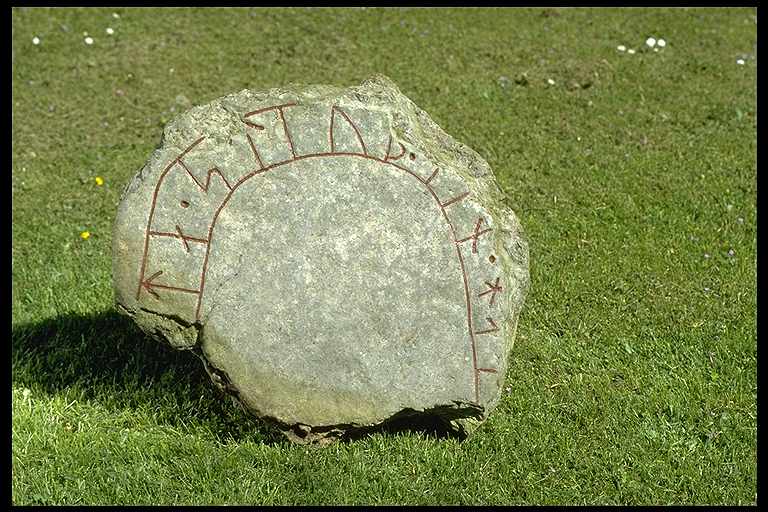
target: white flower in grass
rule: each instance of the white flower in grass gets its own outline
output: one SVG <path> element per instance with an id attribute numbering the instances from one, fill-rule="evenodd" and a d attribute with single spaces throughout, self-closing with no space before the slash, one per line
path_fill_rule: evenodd
<path id="1" fill-rule="evenodd" d="M 112 35 L 114 34 L 114 30 L 110 27 L 109 26 L 106 30 L 106 32 L 108 35 Z"/>
<path id="2" fill-rule="evenodd" d="M 119 19 L 120 17 L 121 16 L 117 13 L 113 13 L 112 16 L 115 19 Z"/>
<path id="3" fill-rule="evenodd" d="M 550 85 L 555 85 L 555 81 L 553 79 L 549 78 L 548 77 L 547 82 Z"/>
<path id="4" fill-rule="evenodd" d="M 622 45 L 618 45 L 617 48 L 617 50 L 621 52 L 625 52 L 626 50 L 626 46 Z"/>
<path id="5" fill-rule="evenodd" d="M 631 54 L 635 54 L 637 52 L 633 49 L 629 49 L 628 48 L 627 53 Z"/>
<path id="6" fill-rule="evenodd" d="M 646 45 L 652 48 L 653 47 L 656 45 L 656 39 L 652 37 L 648 37 L 646 41 Z"/>
<path id="7" fill-rule="evenodd" d="M 86 45 L 92 45 L 94 41 L 90 36 L 86 37 L 85 37 L 84 41 Z"/>
<path id="8" fill-rule="evenodd" d="M 659 39 L 657 42 L 657 46 L 662 47 L 662 48 L 666 46 L 666 41 L 663 39 Z"/>
<path id="9" fill-rule="evenodd" d="M 35 45 L 39 45 L 41 41 L 40 41 L 39 37 L 35 36 L 34 36 L 32 40 L 32 43 Z"/>
<path id="10" fill-rule="evenodd" d="M 744 65 L 745 63 L 744 59 L 740 59 L 742 58 L 738 59 L 737 59 L 736 63 L 739 65 Z"/>

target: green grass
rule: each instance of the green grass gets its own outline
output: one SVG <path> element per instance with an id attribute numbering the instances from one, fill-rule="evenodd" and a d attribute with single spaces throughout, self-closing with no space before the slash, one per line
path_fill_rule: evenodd
<path id="1" fill-rule="evenodd" d="M 756 501 L 756 9 L 119 9 L 120 19 L 112 18 L 113 9 L 18 8 L 12 14 L 13 134 L 12 499 L 15 504 L 748 504 Z M 320 449 L 291 446 L 218 395 L 194 356 L 162 347 L 114 312 L 110 264 L 110 233 L 120 192 L 158 143 L 163 125 L 189 103 L 200 104 L 247 87 L 262 89 L 293 82 L 354 85 L 377 71 L 388 75 L 448 132 L 479 151 L 490 163 L 530 239 L 532 281 L 500 406 L 476 435 L 462 443 L 410 433 L 382 435 Z M 662 53 L 640 51 L 649 35 L 669 41 Z M 616 51 L 619 43 L 639 50 L 634 56 Z M 83 43 L 83 30 L 96 39 L 91 47 Z"/>

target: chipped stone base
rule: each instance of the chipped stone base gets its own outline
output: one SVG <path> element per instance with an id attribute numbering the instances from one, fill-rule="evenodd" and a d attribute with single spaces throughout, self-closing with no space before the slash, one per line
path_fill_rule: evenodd
<path id="1" fill-rule="evenodd" d="M 198 341 L 198 327 L 193 324 L 188 324 L 180 319 L 158 314 L 149 310 L 141 309 L 136 312 L 131 312 L 119 304 L 116 305 L 118 311 L 132 318 L 143 331 L 149 335 L 163 340 L 171 347 L 178 350 L 190 350 L 196 348 Z"/>
<path id="2" fill-rule="evenodd" d="M 198 357 L 214 385 L 220 392 L 229 396 L 234 404 L 258 420 L 262 421 L 294 443 L 319 446 L 357 439 L 379 432 L 391 433 L 405 431 L 421 432 L 439 437 L 448 437 L 464 440 L 482 423 L 483 409 L 474 404 L 456 402 L 451 404 L 439 405 L 420 411 L 406 408 L 379 422 L 370 424 L 347 424 L 312 426 L 300 423 L 289 424 L 267 415 L 261 415 L 246 406 L 237 389 L 230 380 L 226 372 L 212 365 L 205 356 L 199 345 L 199 327 L 193 324 L 188 325 L 179 318 L 174 318 L 144 310 L 133 312 L 118 304 L 117 309 L 120 313 L 132 318 L 143 331 L 177 350 L 189 350 Z"/>

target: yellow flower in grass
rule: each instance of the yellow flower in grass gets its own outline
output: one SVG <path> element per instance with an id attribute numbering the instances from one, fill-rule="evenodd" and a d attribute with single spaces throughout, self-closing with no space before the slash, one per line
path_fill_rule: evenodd
<path id="1" fill-rule="evenodd" d="M 94 179 L 97 186 L 102 186 L 104 183 L 104 181 L 102 177 L 98 176 L 97 175 Z"/>
<path id="2" fill-rule="evenodd" d="M 86 240 L 90 237 L 90 232 L 88 231 L 84 231 L 80 233 L 80 235 L 81 239 Z"/>

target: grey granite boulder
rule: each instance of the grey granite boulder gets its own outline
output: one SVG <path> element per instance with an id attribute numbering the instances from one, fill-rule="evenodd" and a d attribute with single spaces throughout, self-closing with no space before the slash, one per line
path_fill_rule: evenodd
<path id="1" fill-rule="evenodd" d="M 324 442 L 403 421 L 431 419 L 461 436 L 484 420 L 499 400 L 521 308 L 529 284 L 527 244 L 516 216 L 506 205 L 489 166 L 478 154 L 447 135 L 387 79 L 379 75 L 357 87 L 308 86 L 235 93 L 181 114 L 165 128 L 160 146 L 123 192 L 113 232 L 113 272 L 118 306 L 148 334 L 201 357 L 213 381 L 256 416 L 270 421 L 296 442 Z"/>

